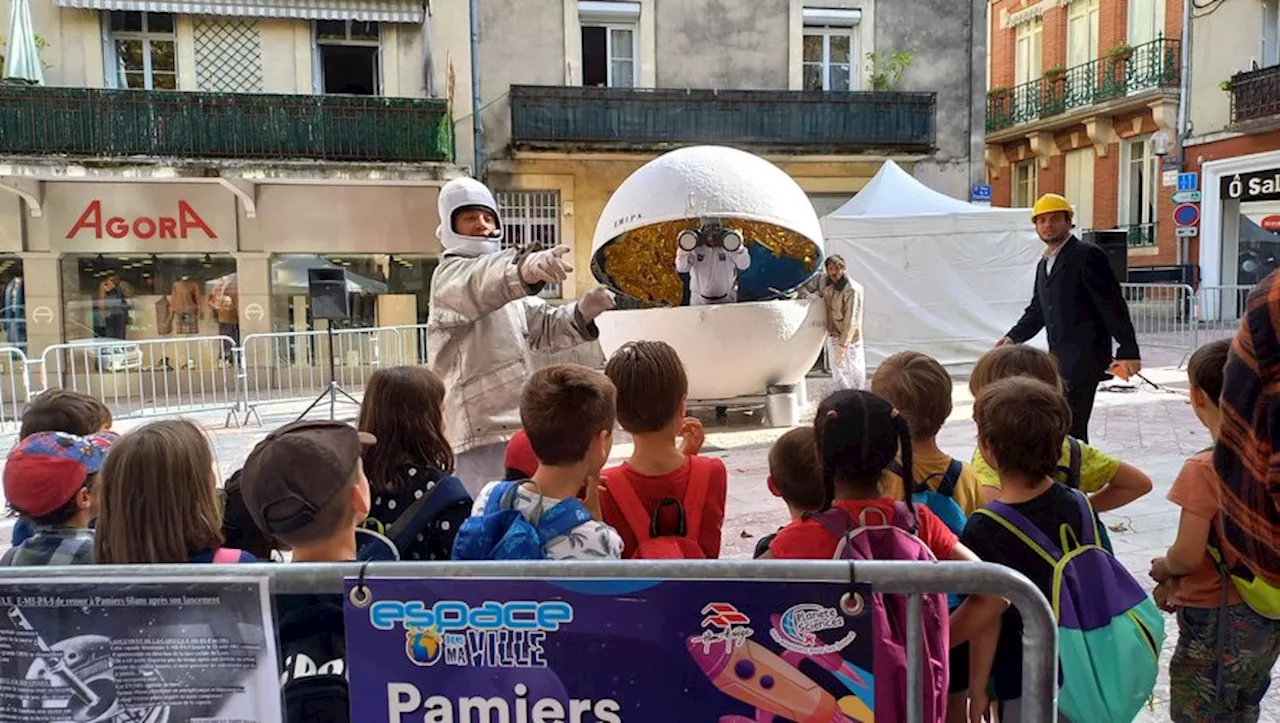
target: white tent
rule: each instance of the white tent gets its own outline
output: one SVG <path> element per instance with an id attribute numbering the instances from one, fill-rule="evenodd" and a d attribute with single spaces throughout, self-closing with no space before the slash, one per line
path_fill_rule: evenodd
<path id="1" fill-rule="evenodd" d="M 960 201 L 928 188 L 891 161 L 886 161 L 878 173 L 853 199 L 822 220 L 827 254 L 841 254 L 848 264 L 848 274 L 865 288 L 863 333 L 869 367 L 873 368 L 890 355 L 912 349 L 931 355 L 950 368 L 970 365 L 1017 321 L 1032 296 L 1036 265 L 1043 247 L 1031 225 L 1029 209 L 992 208 Z"/>

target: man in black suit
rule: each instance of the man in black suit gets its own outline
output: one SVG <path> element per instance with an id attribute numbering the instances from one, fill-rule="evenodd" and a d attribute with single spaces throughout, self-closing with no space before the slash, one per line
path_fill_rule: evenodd
<path id="1" fill-rule="evenodd" d="M 1088 440 L 1088 425 L 1098 384 L 1106 377 L 1108 371 L 1126 380 L 1141 370 L 1140 355 L 1132 322 L 1118 281 L 1103 250 L 1072 235 L 1073 209 L 1065 198 L 1056 194 L 1045 194 L 1033 207 L 1032 220 L 1046 248 L 1037 270 L 1033 297 L 1022 317 L 997 345 L 1026 342 L 1045 328 L 1050 351 L 1058 360 L 1073 418 L 1070 434 L 1083 442 Z M 1118 343 L 1113 361 L 1112 338 Z"/>

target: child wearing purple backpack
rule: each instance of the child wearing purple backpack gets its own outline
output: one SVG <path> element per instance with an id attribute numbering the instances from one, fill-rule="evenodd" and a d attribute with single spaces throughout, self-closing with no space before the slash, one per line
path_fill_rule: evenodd
<path id="1" fill-rule="evenodd" d="M 882 495 L 880 483 L 901 449 L 903 468 L 912 469 L 911 438 L 906 421 L 889 402 L 869 392 L 846 390 L 830 394 L 820 405 L 813 425 L 826 497 L 820 511 L 799 518 L 775 535 L 765 559 L 846 559 L 979 561 L 927 507 L 914 505 L 908 495 L 900 501 Z M 967 720 L 963 693 L 968 686 L 968 640 L 987 637 L 994 642 L 999 612 L 1005 601 L 987 596 L 971 596 L 949 617 L 946 595 L 923 595 L 924 681 L 924 721 Z M 874 605 L 877 629 L 888 631 L 878 639 L 874 669 L 877 719 L 904 720 L 906 694 L 905 631 L 906 595 L 875 595 Z M 949 668 L 961 679 L 949 687 Z M 974 616 L 980 603 L 988 612 L 980 619 Z M 948 706 L 948 692 L 956 694 Z"/>

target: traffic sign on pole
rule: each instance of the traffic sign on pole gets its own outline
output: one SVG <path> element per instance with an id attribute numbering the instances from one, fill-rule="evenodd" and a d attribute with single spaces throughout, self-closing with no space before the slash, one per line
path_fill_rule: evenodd
<path id="1" fill-rule="evenodd" d="M 1199 190 L 1199 176 L 1198 172 L 1183 172 L 1178 174 L 1176 187 L 1178 191 L 1194 191 Z"/>
<path id="2" fill-rule="evenodd" d="M 1198 226 L 1178 226 L 1176 229 L 1176 237 L 1182 238 L 1187 237 L 1194 237 L 1198 236 Z"/>
<path id="3" fill-rule="evenodd" d="M 1197 205 L 1190 203 L 1182 203 L 1174 208 L 1172 214 L 1172 218 L 1178 226 L 1193 226 L 1197 225 L 1200 219 L 1200 211 Z"/>
<path id="4" fill-rule="evenodd" d="M 1199 203 L 1201 200 L 1201 191 L 1181 191 L 1172 194 L 1172 202 L 1176 204 L 1191 203 Z"/>

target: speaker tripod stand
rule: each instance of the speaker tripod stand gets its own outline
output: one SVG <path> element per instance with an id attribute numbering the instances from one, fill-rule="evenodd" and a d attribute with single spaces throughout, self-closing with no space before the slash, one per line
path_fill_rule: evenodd
<path id="1" fill-rule="evenodd" d="M 328 388 L 320 393 L 299 417 L 296 421 L 304 419 L 322 402 L 328 399 L 329 405 L 329 420 L 333 422 L 336 418 L 336 407 L 339 396 L 344 397 L 344 401 L 360 407 L 360 402 L 341 387 L 336 378 L 336 357 L 334 349 L 334 333 L 331 321 L 327 327 L 329 379 Z"/>

